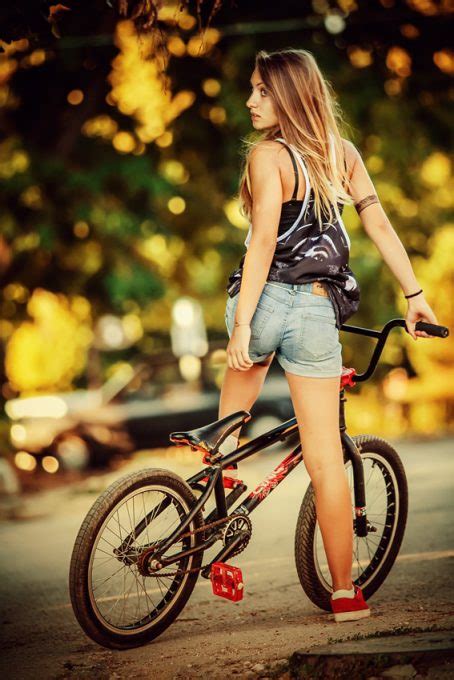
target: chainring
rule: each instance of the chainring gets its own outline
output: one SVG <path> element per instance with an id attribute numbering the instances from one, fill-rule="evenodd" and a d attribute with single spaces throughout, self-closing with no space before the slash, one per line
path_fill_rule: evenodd
<path id="1" fill-rule="evenodd" d="M 241 516 L 232 516 L 224 528 L 223 531 L 222 541 L 224 546 L 227 546 L 241 533 L 245 534 L 243 540 L 237 547 L 235 551 L 229 554 L 229 558 L 239 554 L 246 548 L 250 540 L 252 533 L 252 523 L 248 516 L 243 515 Z"/>

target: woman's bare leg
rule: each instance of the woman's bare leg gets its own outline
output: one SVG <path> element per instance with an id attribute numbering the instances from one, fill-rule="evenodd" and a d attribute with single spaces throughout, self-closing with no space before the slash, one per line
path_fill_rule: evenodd
<path id="1" fill-rule="evenodd" d="M 257 399 L 260 393 L 270 365 L 275 353 L 262 362 L 256 363 L 247 370 L 238 371 L 227 367 L 221 390 L 219 408 L 219 419 L 239 410 L 249 410 L 253 405 Z M 231 433 L 238 438 L 241 428 L 241 426 Z"/>
<path id="2" fill-rule="evenodd" d="M 352 589 L 352 566 L 353 524 L 350 493 L 344 466 L 339 427 L 339 388 L 340 378 L 313 378 L 297 376 L 286 371 L 302 446 L 304 461 L 314 488 L 317 517 L 322 536 L 334 590 Z"/>

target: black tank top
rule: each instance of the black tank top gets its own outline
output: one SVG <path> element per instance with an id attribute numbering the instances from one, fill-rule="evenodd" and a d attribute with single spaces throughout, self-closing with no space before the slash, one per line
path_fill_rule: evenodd
<path id="1" fill-rule="evenodd" d="M 359 308 L 360 289 L 357 281 L 349 266 L 350 240 L 341 215 L 343 204 L 333 204 L 334 220 L 328 223 L 326 215 L 322 215 L 322 232 L 316 217 L 313 193 L 304 161 L 300 153 L 281 137 L 274 139 L 284 144 L 290 154 L 295 175 L 295 185 L 292 198 L 282 204 L 276 246 L 272 262 L 266 280 L 296 284 L 313 282 L 317 280 L 324 282 L 336 314 L 336 325 L 338 329 Z M 238 266 L 229 277 L 226 289 L 230 297 L 234 297 L 240 290 L 245 253 L 242 257 Z M 300 165 L 306 184 L 305 197 L 297 200 L 299 182 L 297 161 Z M 249 224 L 249 230 L 244 244 L 248 248 L 253 227 Z M 331 136 L 331 151 L 334 158 L 335 150 Z"/>

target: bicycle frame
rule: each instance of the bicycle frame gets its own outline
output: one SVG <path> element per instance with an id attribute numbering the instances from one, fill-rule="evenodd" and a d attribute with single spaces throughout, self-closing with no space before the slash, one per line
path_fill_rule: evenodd
<path id="1" fill-rule="evenodd" d="M 194 506 L 170 536 L 153 546 L 154 559 L 163 567 L 179 561 L 183 557 L 205 550 L 218 540 L 217 530 L 200 544 L 175 554 L 168 558 L 162 557 L 170 546 L 176 542 L 187 529 L 197 513 L 203 509 L 206 502 L 214 490 L 215 494 L 216 507 L 206 519 L 206 523 L 236 515 L 250 515 L 303 459 L 301 444 L 297 445 L 265 479 L 229 514 L 229 509 L 248 487 L 241 483 L 226 496 L 223 481 L 222 471 L 228 466 L 241 461 L 279 441 L 283 441 L 299 431 L 297 421 L 294 417 L 241 446 L 231 453 L 223 456 L 191 477 L 186 480 L 191 488 L 201 490 L 201 495 Z M 345 461 L 350 461 L 353 469 L 355 510 L 355 530 L 357 535 L 361 537 L 368 535 L 363 465 L 360 452 L 346 430 L 344 404 L 346 400 L 344 387 L 340 391 L 340 433 Z M 392 319 L 379 331 L 346 325 L 341 325 L 341 330 L 376 338 L 378 341 L 366 372 L 354 376 L 354 383 L 368 379 L 374 371 L 389 333 L 393 327 L 406 327 L 404 319 Z M 127 551 L 137 535 L 141 533 L 149 521 L 151 516 L 156 517 L 168 506 L 170 501 L 164 500 L 145 517 L 119 547 L 117 554 Z M 223 548 L 202 571 L 202 575 L 208 577 L 212 562 L 224 561 L 235 549 L 238 542 L 234 541 Z M 415 328 L 446 338 L 450 331 L 444 327 L 418 322 Z M 199 484 L 203 478 L 208 478 L 205 486 Z"/>
<path id="2" fill-rule="evenodd" d="M 186 480 L 193 489 L 203 489 L 197 502 L 173 533 L 160 543 L 154 546 L 155 559 L 164 567 L 197 552 L 204 551 L 219 539 L 215 532 L 200 544 L 174 554 L 169 558 L 161 557 L 171 545 L 175 543 L 187 529 L 195 516 L 203 508 L 214 489 L 216 506 L 206 519 L 206 523 L 240 514 L 250 515 L 271 493 L 303 459 L 301 444 L 297 445 L 281 462 L 247 497 L 244 501 L 229 513 L 229 509 L 241 494 L 248 489 L 242 482 L 226 496 L 223 484 L 223 470 L 231 464 L 240 462 L 279 441 L 283 441 L 298 431 L 298 425 L 295 417 L 243 445 L 231 453 L 226 455 Z M 351 461 L 353 468 L 355 505 L 357 509 L 356 530 L 358 535 L 367 535 L 367 518 L 365 512 L 365 496 L 364 477 L 361 456 L 354 442 L 346 432 L 344 413 L 345 400 L 343 388 L 340 392 L 340 431 L 345 459 Z M 202 571 L 202 575 L 208 576 L 211 563 L 225 560 L 237 545 L 233 542 L 223 548 Z M 168 502 L 163 501 L 153 512 L 154 518 L 167 507 Z M 200 481 L 204 478 L 208 478 L 205 486 L 201 488 Z M 140 525 L 136 529 L 141 532 Z"/>

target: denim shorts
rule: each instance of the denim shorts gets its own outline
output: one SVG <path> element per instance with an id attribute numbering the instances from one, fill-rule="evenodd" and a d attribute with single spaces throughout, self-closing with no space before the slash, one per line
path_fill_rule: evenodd
<path id="1" fill-rule="evenodd" d="M 275 351 L 279 363 L 284 370 L 300 376 L 311 377 L 340 377 L 342 373 L 342 346 L 339 339 L 339 331 L 336 325 L 334 308 L 331 299 L 311 292 L 312 283 L 295 284 L 276 282 L 266 282 L 251 321 L 251 336 L 249 346 L 249 358 L 255 363 L 262 361 Z M 239 292 L 232 298 L 228 296 L 225 312 L 225 322 L 230 338 L 232 334 L 235 314 L 239 296 Z"/>

